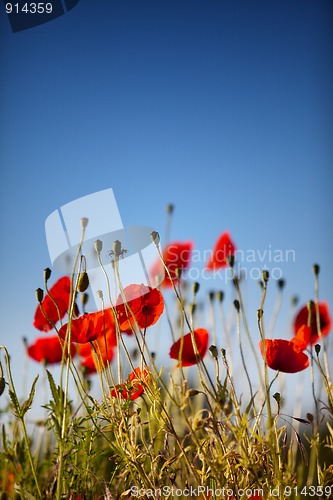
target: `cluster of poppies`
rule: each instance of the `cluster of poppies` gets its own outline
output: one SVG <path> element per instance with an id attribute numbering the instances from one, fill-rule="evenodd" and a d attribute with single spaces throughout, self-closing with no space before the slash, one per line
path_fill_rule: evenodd
<path id="1" fill-rule="evenodd" d="M 108 362 L 112 361 L 117 343 L 117 330 L 123 334 L 131 335 L 138 329 L 145 330 L 157 322 L 164 310 L 164 300 L 161 291 L 141 284 L 132 284 L 124 288 L 113 307 L 99 311 L 80 315 L 76 305 L 74 309 L 74 315 L 69 324 L 65 324 L 58 329 L 56 335 L 39 338 L 27 348 L 29 356 L 39 362 L 43 361 L 48 364 L 58 363 L 70 352 L 71 356 L 79 355 L 83 366 L 89 374 L 102 369 Z M 309 365 L 309 358 L 304 352 L 309 345 L 313 345 L 320 337 L 328 334 L 331 328 L 331 321 L 327 304 L 322 302 L 318 305 L 320 330 L 317 329 L 317 316 L 315 306 L 309 315 L 307 306 L 303 307 L 296 316 L 294 324 L 294 336 L 291 340 L 277 339 L 266 339 L 264 345 L 260 341 L 259 346 L 263 357 L 270 368 L 289 373 L 301 371 Z M 34 327 L 43 332 L 50 332 L 68 312 L 71 293 L 71 285 L 69 277 L 62 277 L 52 287 L 37 307 L 34 319 Z M 198 328 L 184 335 L 171 346 L 169 355 L 184 367 L 197 364 L 207 353 L 209 341 L 209 332 L 203 328 Z M 160 286 L 161 289 L 178 285 L 183 271 L 190 266 L 193 247 L 193 242 L 189 241 L 181 242 L 177 241 L 167 245 L 163 251 L 163 259 L 166 270 L 165 277 Z M 218 239 L 209 260 L 206 264 L 206 270 L 211 271 L 227 267 L 230 257 L 235 255 L 236 247 L 228 232 L 224 232 Z M 126 399 L 134 399 L 142 394 L 143 388 L 142 382 L 146 380 L 149 372 L 135 369 L 124 383 L 117 386 L 112 390 L 112 396 L 117 395 Z M 154 267 L 153 274 L 157 275 L 162 264 L 159 260 Z M 70 349 L 64 347 L 70 339 Z"/>

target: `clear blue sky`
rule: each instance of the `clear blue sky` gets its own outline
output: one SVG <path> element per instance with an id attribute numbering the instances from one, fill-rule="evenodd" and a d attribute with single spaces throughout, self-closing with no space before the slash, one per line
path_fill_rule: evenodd
<path id="1" fill-rule="evenodd" d="M 313 297 L 312 263 L 321 263 L 321 297 L 333 305 L 332 278 L 333 235 L 332 231 L 333 89 L 333 3 L 327 0 L 240 0 L 236 2 L 220 0 L 81 0 L 74 9 L 52 22 L 13 34 L 2 3 L 0 7 L 0 87 L 1 237 L 0 343 L 7 344 L 14 359 L 20 356 L 22 335 L 32 340 L 36 334 L 31 322 L 35 305 L 34 290 L 42 284 L 42 270 L 50 265 L 44 231 L 45 218 L 56 208 L 81 196 L 112 187 L 125 225 L 149 225 L 164 233 L 165 205 L 170 202 L 176 204 L 171 239 L 193 239 L 198 250 L 210 249 L 220 232 L 229 229 L 238 247 L 244 250 L 295 250 L 295 261 L 281 265 L 287 282 L 284 315 L 288 317 L 289 297 L 297 293 L 302 304 Z M 258 306 L 259 292 L 256 284 L 253 294 L 253 317 Z M 211 289 L 220 289 L 221 285 L 214 281 L 204 285 Z"/>

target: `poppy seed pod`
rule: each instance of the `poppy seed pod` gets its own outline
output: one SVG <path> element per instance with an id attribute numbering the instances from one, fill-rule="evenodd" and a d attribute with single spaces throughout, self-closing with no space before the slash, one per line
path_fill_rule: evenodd
<path id="1" fill-rule="evenodd" d="M 94 242 L 94 244 L 95 250 L 98 255 L 102 250 L 103 246 L 103 245 L 102 241 L 98 239 Z"/>
<path id="2" fill-rule="evenodd" d="M 77 288 L 79 292 L 85 292 L 87 289 L 89 285 L 89 278 L 87 272 L 83 272 L 79 274 L 79 275 Z"/>

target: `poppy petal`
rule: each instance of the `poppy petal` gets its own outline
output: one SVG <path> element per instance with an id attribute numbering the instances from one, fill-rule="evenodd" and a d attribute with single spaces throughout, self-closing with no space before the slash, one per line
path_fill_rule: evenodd
<path id="1" fill-rule="evenodd" d="M 230 236 L 229 232 L 225 232 L 220 235 L 214 247 L 211 257 L 206 265 L 206 269 L 211 271 L 226 267 L 227 267 L 228 263 L 228 257 L 235 254 L 236 250 L 236 247 Z"/>
<path id="2" fill-rule="evenodd" d="M 265 339 L 266 363 L 272 369 L 287 373 L 295 373 L 303 370 L 309 366 L 309 359 L 307 355 L 301 351 L 295 343 L 284 339 Z M 262 341 L 260 341 L 259 346 L 263 358 L 265 357 Z"/>
<path id="3" fill-rule="evenodd" d="M 207 330 L 203 328 L 199 328 L 193 332 L 199 356 L 199 360 L 194 350 L 193 346 L 192 337 L 191 333 L 184 335 L 184 337 L 176 341 L 171 347 L 169 355 L 173 359 L 180 360 L 183 367 L 190 366 L 194 365 L 198 363 L 200 359 L 204 357 L 207 351 L 208 347 L 209 334 Z"/>

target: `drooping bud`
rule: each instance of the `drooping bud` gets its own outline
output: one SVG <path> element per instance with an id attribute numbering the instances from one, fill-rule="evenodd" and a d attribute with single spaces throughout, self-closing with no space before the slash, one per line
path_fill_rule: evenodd
<path id="1" fill-rule="evenodd" d="M 42 303 L 44 297 L 44 293 L 43 289 L 39 288 L 36 291 L 36 298 L 39 303 Z"/>
<path id="2" fill-rule="evenodd" d="M 83 216 L 80 220 L 82 229 L 85 229 L 87 227 L 89 220 L 88 218 L 84 217 Z"/>
<path id="3" fill-rule="evenodd" d="M 45 268 L 44 271 L 44 282 L 47 282 L 51 276 L 51 269 L 47 268 Z"/>
<path id="4" fill-rule="evenodd" d="M 158 232 L 156 231 L 152 231 L 150 234 L 152 240 L 155 245 L 159 245 L 160 241 L 160 236 Z"/>
<path id="5" fill-rule="evenodd" d="M 87 272 L 83 271 L 85 272 L 80 273 L 79 275 L 77 288 L 79 292 L 85 292 L 87 289 L 89 285 L 89 278 Z"/>
<path id="6" fill-rule="evenodd" d="M 195 389 L 189 389 L 187 392 L 188 397 L 192 397 L 197 395 L 201 392 Z"/>
<path id="7" fill-rule="evenodd" d="M 94 243 L 95 250 L 97 254 L 100 254 L 102 250 L 103 246 L 103 242 L 101 240 L 97 239 Z"/>

